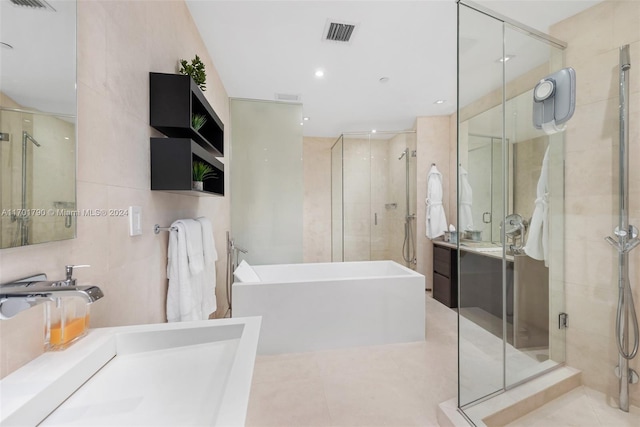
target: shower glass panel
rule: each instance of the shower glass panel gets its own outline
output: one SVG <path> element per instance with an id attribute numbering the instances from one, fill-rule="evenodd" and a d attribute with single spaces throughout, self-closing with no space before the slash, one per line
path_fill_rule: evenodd
<path id="1" fill-rule="evenodd" d="M 495 61 L 503 56 L 502 35 L 502 22 L 463 6 L 459 7 L 459 74 L 458 78 L 459 116 L 459 168 L 467 170 L 473 196 L 471 209 L 474 224 L 458 224 L 458 229 L 472 228 L 483 231 L 482 238 L 488 247 L 492 244 L 492 228 L 485 226 L 504 217 L 504 209 L 492 211 L 492 199 L 499 205 L 498 200 L 502 198 L 504 184 L 502 151 L 501 107 L 503 80 L 500 63 Z M 463 250 L 463 245 L 474 244 L 460 240 L 458 255 L 459 277 L 459 405 L 463 407 L 504 388 L 503 305 L 503 279 L 507 266 L 502 259 L 502 251 L 482 253 Z M 475 101 L 490 93 L 496 116 L 477 118 L 487 108 Z M 479 127 L 483 125 L 492 127 L 497 124 L 499 128 L 495 132 Z M 480 140 L 473 135 L 493 135 L 497 137 Z M 476 184 L 475 179 L 479 179 L 481 184 Z"/>
<path id="2" fill-rule="evenodd" d="M 515 55 L 513 64 L 506 62 L 504 72 L 507 93 L 504 128 L 506 137 L 513 154 L 510 167 L 508 196 L 511 202 L 507 215 L 518 214 L 531 225 L 535 206 L 546 198 L 548 237 L 545 242 L 550 254 L 542 259 L 534 259 L 525 250 L 514 254 L 514 279 L 512 301 L 513 313 L 508 313 L 513 332 L 505 344 L 505 384 L 507 388 L 539 373 L 555 367 L 565 360 L 564 329 L 558 329 L 558 315 L 564 311 L 564 286 L 561 281 L 564 275 L 564 133 L 547 134 L 532 125 L 533 107 L 533 87 L 544 77 L 563 68 L 563 50 L 529 34 L 514 26 L 505 23 L 504 30 L 505 53 Z M 542 173 L 543 162 L 547 148 L 547 194 L 539 194 L 537 189 Z M 528 59 L 528 67 L 523 69 L 514 65 L 517 57 Z M 525 235 L 525 242 L 535 238 L 532 231 Z"/>
<path id="3" fill-rule="evenodd" d="M 482 241 L 461 239 L 458 246 L 459 292 L 459 406 L 464 409 L 557 366 L 564 361 L 564 330 L 558 329 L 558 317 L 564 310 L 562 277 L 564 273 L 564 139 L 562 133 L 548 135 L 534 128 L 532 121 L 533 87 L 545 76 L 563 67 L 563 53 L 560 47 L 535 34 L 495 17 L 488 11 L 458 3 L 459 22 L 458 75 L 458 157 L 461 170 L 465 168 L 472 191 L 472 227 L 458 223 L 459 229 L 470 228 L 482 231 Z M 542 237 L 549 254 L 544 258 L 524 250 L 530 236 L 528 228 L 536 204 L 544 205 L 548 213 L 546 223 L 549 237 Z M 537 189 L 547 148 L 547 192 L 539 195 Z"/>
<path id="4" fill-rule="evenodd" d="M 332 260 L 343 260 L 344 249 L 343 244 L 343 136 L 340 136 L 334 145 L 331 150 L 331 193 L 332 249 Z"/>
<path id="5" fill-rule="evenodd" d="M 392 260 L 404 265 L 415 266 L 415 230 L 416 190 L 409 184 L 416 181 L 416 140 L 414 131 L 346 134 L 341 136 L 332 149 L 332 233 L 333 261 Z"/>
<path id="6" fill-rule="evenodd" d="M 371 174 L 372 162 L 372 152 L 369 134 L 360 134 L 358 135 L 343 135 L 343 225 L 343 261 L 360 261 L 371 260 L 372 244 L 372 227 L 376 227 L 372 213 L 372 178 Z"/>

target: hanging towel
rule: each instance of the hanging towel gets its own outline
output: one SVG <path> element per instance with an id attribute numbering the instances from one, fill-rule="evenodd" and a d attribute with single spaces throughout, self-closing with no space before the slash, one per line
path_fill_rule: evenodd
<path id="1" fill-rule="evenodd" d="M 202 319 L 202 272 L 196 275 L 191 274 L 189 263 L 187 239 L 187 228 L 184 220 L 179 220 L 170 225 L 178 231 L 170 231 L 168 254 L 167 273 L 169 281 L 166 306 L 168 322 L 198 320 Z"/>
<path id="2" fill-rule="evenodd" d="M 458 228 L 460 231 L 469 230 L 474 230 L 472 211 L 473 195 L 471 186 L 468 180 L 468 173 L 461 165 L 459 168 L 459 183 L 460 187 L 459 200 L 459 211 Z"/>
<path id="3" fill-rule="evenodd" d="M 204 253 L 202 235 L 202 227 L 198 221 L 191 219 L 182 219 L 174 222 L 174 224 L 179 223 L 183 224 L 185 229 L 186 247 L 188 259 L 188 265 L 192 275 L 196 275 L 202 272 L 204 268 Z"/>
<path id="4" fill-rule="evenodd" d="M 425 201 L 427 206 L 426 211 L 426 234 L 427 238 L 432 239 L 443 235 L 448 226 L 442 202 L 443 198 L 442 176 L 434 163 L 429 170 L 427 181 L 427 197 Z"/>
<path id="5" fill-rule="evenodd" d="M 548 236 L 549 232 L 548 217 L 548 175 L 549 147 L 547 147 L 543 160 L 541 172 L 537 186 L 537 191 L 534 210 L 529 228 L 527 241 L 524 250 L 526 254 L 532 258 L 539 260 L 544 260 L 546 266 L 548 266 Z"/>
<path id="6" fill-rule="evenodd" d="M 202 285 L 203 285 L 202 293 L 203 297 L 202 302 L 202 314 L 205 320 L 212 313 L 216 311 L 217 307 L 216 294 L 216 268 L 215 263 L 218 259 L 218 255 L 215 246 L 212 226 L 210 220 L 205 217 L 200 217 L 195 220 L 200 223 L 202 231 L 202 237 L 204 261 L 204 265 Z"/>
<path id="7" fill-rule="evenodd" d="M 178 265 L 181 260 L 177 257 L 179 252 L 178 245 L 178 231 L 170 231 L 169 236 L 167 271 L 167 275 L 169 282 L 167 293 L 166 309 L 167 319 L 168 322 L 176 322 L 180 320 L 180 290 L 179 269 Z"/>

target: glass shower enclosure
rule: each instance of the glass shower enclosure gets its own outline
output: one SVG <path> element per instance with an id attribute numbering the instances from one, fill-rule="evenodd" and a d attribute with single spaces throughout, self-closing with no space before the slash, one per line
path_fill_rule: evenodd
<path id="1" fill-rule="evenodd" d="M 459 388 L 458 402 L 461 411 L 558 366 L 565 361 L 565 332 L 560 321 L 564 312 L 564 295 L 562 278 L 564 274 L 564 133 L 547 134 L 533 126 L 533 88 L 544 77 L 563 68 L 563 43 L 470 3 L 458 2 L 458 169 L 467 171 L 473 197 L 471 208 L 474 229 L 482 232 L 480 240 L 460 240 L 458 245 L 459 311 Z M 545 249 L 542 255 L 528 249 L 527 245 L 537 234 L 530 227 L 536 205 L 544 212 L 544 229 L 539 242 Z M 463 230 L 469 224 L 459 224 Z"/>
<path id="2" fill-rule="evenodd" d="M 331 149 L 332 221 L 332 261 L 392 260 L 411 268 L 415 268 L 416 214 L 416 136 L 414 130 L 401 132 L 351 133 L 341 135 Z"/>

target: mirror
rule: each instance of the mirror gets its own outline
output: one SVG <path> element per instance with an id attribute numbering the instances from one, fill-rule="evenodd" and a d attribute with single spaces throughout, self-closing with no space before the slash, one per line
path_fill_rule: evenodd
<path id="1" fill-rule="evenodd" d="M 76 190 L 75 181 L 76 159 L 76 2 L 67 0 L 33 0 L 28 7 L 18 0 L 2 0 L 0 4 L 0 143 L 0 249 L 74 238 L 76 227 Z"/>

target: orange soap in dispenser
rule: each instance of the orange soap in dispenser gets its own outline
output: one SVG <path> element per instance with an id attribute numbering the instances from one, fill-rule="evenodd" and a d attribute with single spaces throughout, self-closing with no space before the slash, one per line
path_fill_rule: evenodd
<path id="1" fill-rule="evenodd" d="M 89 327 L 90 305 L 85 299 L 73 296 L 74 297 L 55 297 L 50 301 L 45 304 L 45 350 L 49 351 L 54 350 L 62 350 L 66 348 L 75 341 L 86 334 Z M 72 276 L 74 268 L 83 267 L 90 267 L 87 265 L 66 265 L 66 280 L 59 282 L 58 286 L 75 286 L 76 281 Z"/>
<path id="2" fill-rule="evenodd" d="M 45 350 L 61 350 L 66 348 L 73 342 L 86 334 L 89 327 L 89 322 L 90 312 L 89 305 L 84 299 L 77 297 L 69 297 L 65 298 L 56 298 L 45 305 Z"/>

